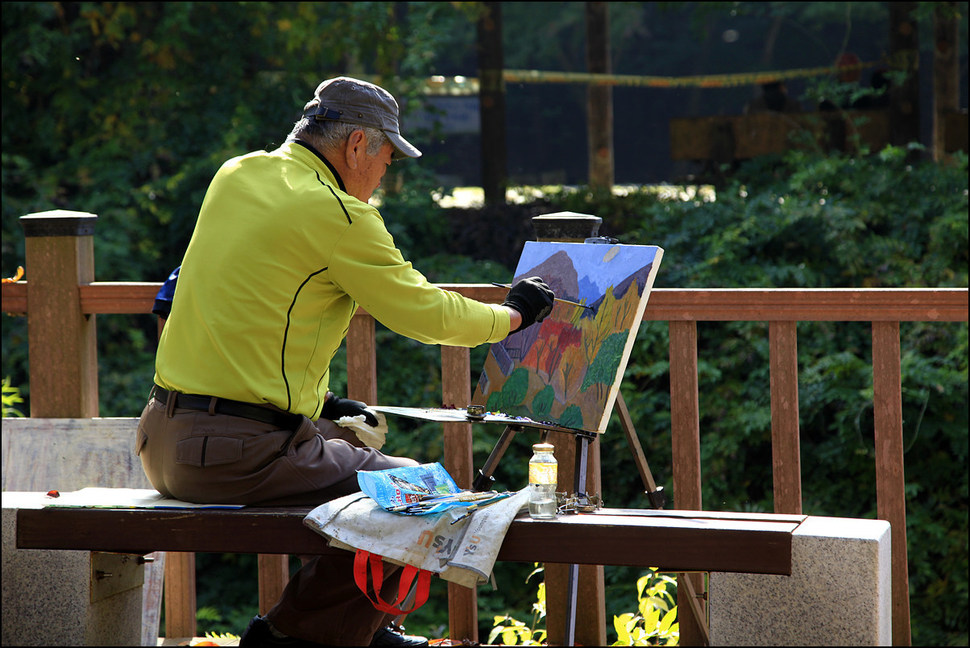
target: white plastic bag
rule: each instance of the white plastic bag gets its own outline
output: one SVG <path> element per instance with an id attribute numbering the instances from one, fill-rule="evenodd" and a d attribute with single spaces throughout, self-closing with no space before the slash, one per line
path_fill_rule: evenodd
<path id="1" fill-rule="evenodd" d="M 524 488 L 511 496 L 469 514 L 466 507 L 454 507 L 437 514 L 414 516 L 387 512 L 373 499 L 361 492 L 333 500 L 315 508 L 304 518 L 304 524 L 327 538 L 331 546 L 375 554 L 394 564 L 405 565 L 436 574 L 446 580 L 468 587 L 487 582 L 507 531 L 515 515 L 528 505 L 528 488 Z"/>

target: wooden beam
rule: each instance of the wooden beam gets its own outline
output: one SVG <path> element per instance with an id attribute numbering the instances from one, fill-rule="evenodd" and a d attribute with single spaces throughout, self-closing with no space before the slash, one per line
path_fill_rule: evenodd
<path id="1" fill-rule="evenodd" d="M 754 289 L 653 289 L 643 317 L 645 321 L 864 321 L 967 321 L 968 305 L 968 288 L 866 289 Z"/>
<path id="2" fill-rule="evenodd" d="M 928 288 L 760 289 L 684 289 L 654 288 L 643 317 L 644 321 L 887 321 L 967 322 L 968 288 Z M 161 283 L 127 284 L 104 282 L 80 286 L 82 312 L 87 313 L 148 313 Z M 454 291 L 473 299 L 490 303 L 501 303 L 507 293 L 506 289 L 480 284 L 438 284 L 441 288 Z M 27 314 L 27 281 L 2 285 L 3 312 L 16 315 Z M 370 319 L 370 315 L 360 308 L 353 321 Z M 115 293 L 114 297 L 106 298 L 104 292 Z"/>
<path id="3" fill-rule="evenodd" d="M 690 511 L 666 511 L 603 508 L 591 513 L 563 515 L 551 520 L 533 520 L 522 514 L 513 521 L 497 557 L 502 561 L 657 567 L 664 571 L 690 571 L 694 570 L 791 575 L 791 536 L 806 516 Z M 225 553 L 259 553 L 320 554 L 346 551 L 329 547 L 325 538 L 302 524 L 312 507 L 247 508 L 232 510 L 194 509 L 89 509 L 48 507 L 36 509 L 20 509 L 17 513 L 17 548 L 26 549 L 94 550 L 141 554 L 156 550 Z"/>

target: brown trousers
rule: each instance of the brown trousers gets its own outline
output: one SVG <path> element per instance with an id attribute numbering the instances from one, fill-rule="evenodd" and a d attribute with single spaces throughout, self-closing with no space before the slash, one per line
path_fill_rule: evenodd
<path id="1" fill-rule="evenodd" d="M 175 408 L 169 411 L 159 402 L 151 398 L 142 413 L 135 447 L 149 481 L 162 495 L 190 502 L 260 505 L 316 505 L 358 491 L 356 470 L 378 470 L 418 464 L 412 459 L 385 455 L 374 449 L 356 446 L 339 437 L 349 437 L 347 432 L 324 418 L 314 422 L 305 418 L 296 432 L 237 417 Z M 342 554 L 303 557 L 303 567 L 291 578 L 277 604 L 266 615 L 272 625 L 289 636 L 325 644 L 367 646 L 376 631 L 391 621 L 391 617 L 375 609 L 353 580 L 353 553 Z M 399 570 L 386 563 L 382 598 L 393 599 L 398 587 Z"/>

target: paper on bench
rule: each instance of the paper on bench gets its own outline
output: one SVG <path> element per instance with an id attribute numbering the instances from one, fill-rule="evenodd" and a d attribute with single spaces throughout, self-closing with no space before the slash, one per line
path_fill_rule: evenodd
<path id="1" fill-rule="evenodd" d="M 164 497 L 160 492 L 150 489 L 108 488 L 90 487 L 76 491 L 62 492 L 57 498 L 51 497 L 44 507 L 87 508 L 121 508 L 144 509 L 234 509 L 243 508 L 244 505 L 230 504 L 212 504 L 192 503 Z"/>
<path id="2" fill-rule="evenodd" d="M 384 511 L 377 502 L 364 493 L 355 493 L 330 501 L 315 508 L 304 518 L 304 525 L 328 539 L 330 546 L 352 551 L 363 549 L 382 556 L 385 560 L 398 565 L 408 564 L 435 573 L 441 578 L 466 587 L 474 587 L 488 580 L 507 531 L 517 513 L 527 507 L 529 493 L 528 486 L 505 499 L 465 517 L 461 508 L 452 508 L 438 514 L 418 516 L 406 516 Z"/>

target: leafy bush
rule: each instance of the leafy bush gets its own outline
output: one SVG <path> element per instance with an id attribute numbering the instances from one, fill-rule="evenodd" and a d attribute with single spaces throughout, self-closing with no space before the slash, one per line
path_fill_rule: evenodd
<path id="1" fill-rule="evenodd" d="M 497 639 L 501 639 L 500 644 L 505 645 L 543 645 L 547 634 L 545 630 L 539 627 L 546 614 L 546 606 L 545 583 L 539 581 L 536 592 L 536 600 L 532 605 L 532 622 L 528 626 L 523 622 L 516 619 L 509 614 L 501 615 L 495 615 L 493 619 L 493 627 L 488 635 L 487 644 L 495 644 Z M 534 563 L 534 568 L 526 579 L 526 583 L 533 577 L 544 573 L 544 567 L 539 563 Z"/>
<path id="2" fill-rule="evenodd" d="M 17 404 L 24 402 L 20 395 L 18 386 L 11 385 L 9 377 L 4 377 L 2 383 L 2 418 L 13 417 L 23 417 L 23 413 L 17 408 Z"/>
<path id="3" fill-rule="evenodd" d="M 635 646 L 652 645 L 679 645 L 679 623 L 677 623 L 677 608 L 675 601 L 677 582 L 673 576 L 657 573 L 657 569 L 651 568 L 648 573 L 638 579 L 636 584 L 638 603 L 637 612 L 614 616 L 614 628 L 618 638 L 612 645 L 631 645 Z"/>

